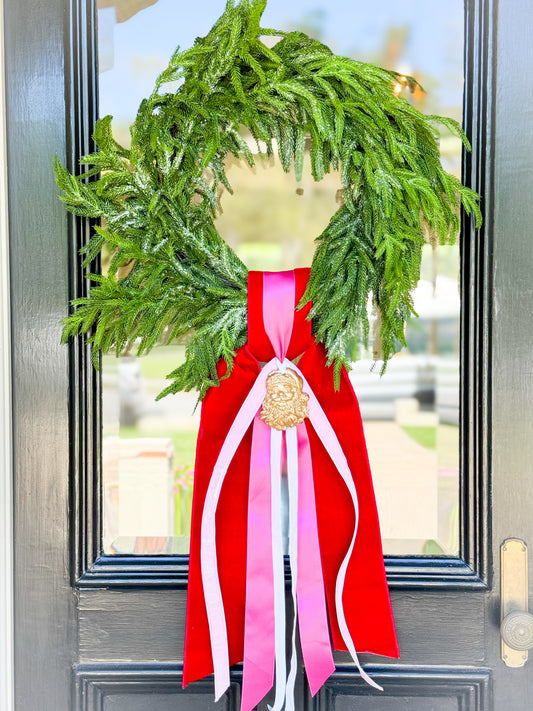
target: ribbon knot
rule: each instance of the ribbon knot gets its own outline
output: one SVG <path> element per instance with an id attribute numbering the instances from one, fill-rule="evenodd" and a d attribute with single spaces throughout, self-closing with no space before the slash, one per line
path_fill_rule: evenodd
<path id="1" fill-rule="evenodd" d="M 320 553 L 311 452 L 307 428 L 304 422 L 283 430 L 270 427 L 260 419 L 268 377 L 277 370 L 283 373 L 289 368 L 299 376 L 308 403 L 309 421 L 322 442 L 344 482 L 351 498 L 355 516 L 353 535 L 338 572 L 335 589 L 335 608 L 342 638 L 363 678 L 375 688 L 381 689 L 362 669 L 346 621 L 342 598 L 348 565 L 356 540 L 359 510 L 357 494 L 348 463 L 334 431 L 319 402 L 299 368 L 286 357 L 291 342 L 295 313 L 295 278 L 292 272 L 263 273 L 263 313 L 264 327 L 276 356 L 265 364 L 252 386 L 230 428 L 216 461 L 205 499 L 201 525 L 201 570 L 211 643 L 215 680 L 215 700 L 219 699 L 230 684 L 227 628 L 217 566 L 216 539 L 216 510 L 224 479 L 232 459 L 248 428 L 252 425 L 252 438 L 249 481 L 243 681 L 241 711 L 251 711 L 273 687 L 275 674 L 275 702 L 270 711 L 294 711 L 294 685 L 297 671 L 296 628 L 298 623 L 303 658 L 311 691 L 314 695 L 334 670 Z M 292 581 L 293 617 L 290 668 L 287 676 L 285 649 L 286 626 L 283 546 L 281 520 L 281 482 L 285 457 L 289 497 L 289 554 Z"/>

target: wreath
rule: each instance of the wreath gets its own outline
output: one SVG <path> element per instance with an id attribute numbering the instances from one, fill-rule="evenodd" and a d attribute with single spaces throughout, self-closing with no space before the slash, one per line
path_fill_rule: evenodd
<path id="1" fill-rule="evenodd" d="M 418 283 L 422 248 L 429 238 L 438 243 L 452 243 L 460 228 L 460 205 L 480 222 L 478 195 L 444 170 L 440 162 L 437 124 L 443 124 L 470 149 L 460 125 L 450 118 L 422 114 L 392 90 L 400 78 L 397 73 L 334 54 L 328 47 L 300 32 L 283 32 L 259 27 L 266 0 L 229 0 L 224 12 L 206 36 L 196 40 L 192 48 L 174 54 L 150 96 L 142 101 L 131 129 L 131 149 L 123 147 L 113 138 L 110 115 L 97 121 L 94 132 L 95 152 L 80 159 L 82 173 L 76 176 L 55 160 L 56 177 L 65 205 L 72 213 L 96 220 L 92 237 L 81 251 L 88 266 L 106 245 L 112 256 L 107 274 L 89 274 L 95 284 L 87 297 L 72 300 L 73 311 L 65 320 L 63 339 L 88 332 L 97 365 L 99 352 L 122 354 L 136 344 L 138 355 L 188 334 L 185 362 L 167 376 L 172 382 L 159 396 L 196 388 L 201 398 L 209 387 L 220 383 L 217 363 L 224 358 L 229 375 L 236 350 L 247 341 L 247 268 L 217 232 L 215 221 L 222 189 L 232 191 L 224 167 L 228 155 L 254 166 L 254 157 L 243 135 L 245 129 L 255 139 L 259 153 L 278 154 L 284 170 L 301 179 L 305 150 L 309 149 L 312 174 L 317 182 L 332 169 L 340 170 L 343 202 L 318 239 L 309 282 L 299 307 L 310 301 L 314 337 L 324 344 L 337 383 L 343 366 L 349 367 L 349 347 L 354 338 L 367 342 L 369 333 L 368 301 L 370 295 L 379 320 L 384 365 L 404 339 L 405 320 L 415 312 L 411 292 Z M 280 39 L 270 48 L 260 37 L 273 35 Z"/>

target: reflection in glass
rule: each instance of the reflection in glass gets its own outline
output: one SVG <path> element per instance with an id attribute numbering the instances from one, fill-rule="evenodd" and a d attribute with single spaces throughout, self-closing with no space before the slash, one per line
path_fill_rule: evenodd
<path id="1" fill-rule="evenodd" d="M 359 357 L 350 375 L 362 409 L 386 555 L 454 555 L 458 554 L 459 418 L 459 248 L 427 245 L 423 259 L 421 280 L 413 298 L 420 318 L 407 325 L 407 347 L 392 359 L 384 376 L 380 377 L 379 342 L 371 343 L 367 352 L 352 344 Z M 104 546 L 106 553 L 187 553 L 195 451 L 199 419 L 195 393 L 181 393 L 156 402 L 155 397 L 165 386 L 164 376 L 183 359 L 183 343 L 157 348 L 143 359 L 130 355 L 103 358 L 103 390 Z M 424 111 L 462 118 L 463 1 L 451 0 L 447 4 L 384 1 L 377 6 L 333 0 L 312 4 L 298 0 L 288 5 L 280 0 L 269 0 L 263 25 L 302 30 L 326 42 L 337 52 L 413 75 L 428 92 L 417 90 L 411 95 L 400 82 L 395 90 Z M 216 222 L 220 232 L 250 269 L 275 270 L 311 265 L 314 242 L 337 208 L 336 198 L 340 182 L 334 174 L 315 184 L 308 169 L 298 185 L 292 175 L 285 175 L 276 162 L 260 158 L 254 173 L 236 161 L 227 168 L 235 194 L 222 196 L 223 212 Z M 164 68 L 176 45 L 189 46 L 196 36 L 204 34 L 223 9 L 223 0 L 204 0 L 186 8 L 170 0 L 99 0 L 100 114 L 114 114 L 117 140 L 129 143 L 128 129 L 141 99 L 150 92 L 156 75 Z M 460 176 L 461 144 L 443 128 L 440 145 L 446 169 Z"/>

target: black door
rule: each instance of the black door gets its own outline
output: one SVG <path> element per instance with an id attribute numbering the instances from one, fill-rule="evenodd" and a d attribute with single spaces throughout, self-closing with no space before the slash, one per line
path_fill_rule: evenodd
<path id="1" fill-rule="evenodd" d="M 88 350 L 81 341 L 70 349 L 60 345 L 61 322 L 70 298 L 87 288 L 74 253 L 90 228 L 67 217 L 57 198 L 51 167 L 54 153 L 72 165 L 75 157 L 88 150 L 96 109 L 96 9 L 89 0 L 4 0 L 6 51 L 10 241 L 11 247 L 15 509 L 15 563 L 16 707 L 19 711 L 182 709 L 239 708 L 240 671 L 236 668 L 230 693 L 215 707 L 211 678 L 180 690 L 188 557 L 174 553 L 104 552 L 105 497 L 103 493 L 101 378 L 91 370 Z M 533 547 L 533 487 L 530 476 L 531 434 L 533 424 L 530 337 L 532 243 L 530 238 L 533 140 L 528 119 L 533 102 L 528 1 L 518 0 L 512 6 L 490 0 L 465 0 L 465 75 L 464 122 L 474 149 L 464 163 L 464 178 L 483 195 L 484 226 L 478 232 L 465 220 L 461 244 L 462 319 L 461 324 L 460 490 L 457 556 L 430 541 L 420 554 L 389 549 L 386 562 L 402 657 L 398 663 L 382 658 L 363 659 L 373 677 L 385 687 L 381 695 L 363 684 L 343 653 L 336 656 L 337 670 L 313 700 L 308 693 L 302 672 L 297 689 L 298 708 L 342 711 L 346 709 L 433 711 L 527 710 L 532 702 L 533 678 L 526 651 L 517 653 L 500 647 L 501 561 L 505 560 L 506 613 L 527 603 L 526 546 Z M 524 637 L 527 621 L 517 631 Z"/>

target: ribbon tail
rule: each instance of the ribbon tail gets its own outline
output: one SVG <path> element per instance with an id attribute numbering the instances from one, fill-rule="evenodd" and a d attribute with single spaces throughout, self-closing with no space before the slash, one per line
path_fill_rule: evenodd
<path id="1" fill-rule="evenodd" d="M 297 592 L 300 639 L 305 668 L 311 693 L 314 696 L 335 669 L 329 633 L 323 574 L 320 553 L 313 474 L 310 445 L 306 427 L 303 423 L 297 426 L 298 466 L 298 585 Z"/>
<path id="2" fill-rule="evenodd" d="M 277 366 L 277 362 L 274 358 L 262 369 L 232 424 L 216 461 L 205 498 L 201 524 L 201 537 L 200 566 L 210 635 L 215 681 L 215 701 L 219 700 L 230 685 L 227 628 L 224 607 L 218 574 L 216 544 L 216 512 L 221 491 L 228 468 L 237 449 L 260 406 L 264 396 L 266 378 Z"/>
<path id="3" fill-rule="evenodd" d="M 342 599 L 347 569 L 354 547 L 357 534 L 359 511 L 358 499 L 355 486 L 347 460 L 335 433 L 318 400 L 311 389 L 304 375 L 297 366 L 291 363 L 291 367 L 301 376 L 304 385 L 303 390 L 309 397 L 309 418 L 315 430 L 340 474 L 350 494 L 355 516 L 354 531 L 346 554 L 342 562 L 337 576 L 335 592 L 336 611 L 340 631 L 344 642 L 353 660 L 363 679 L 371 686 L 382 691 L 382 687 L 372 680 L 364 670 L 359 660 L 346 620 Z"/>
<path id="4" fill-rule="evenodd" d="M 296 634 L 297 624 L 297 591 L 298 569 L 298 503 L 299 499 L 298 464 L 298 445 L 296 428 L 288 428 L 286 432 L 287 470 L 289 498 L 289 554 L 291 573 L 291 590 L 293 605 L 293 617 L 291 641 L 291 654 L 290 669 L 286 685 L 286 703 L 285 707 L 286 711 L 294 711 L 294 692 L 297 669 Z"/>
<path id="5" fill-rule="evenodd" d="M 274 639 L 275 631 L 274 608 L 274 591 L 272 545 L 271 489 L 270 474 L 270 448 L 271 430 L 256 413 L 253 425 L 248 506 L 246 589 L 243 679 L 241 706 L 241 711 L 251 711 L 264 697 L 273 686 L 275 652 Z"/>

